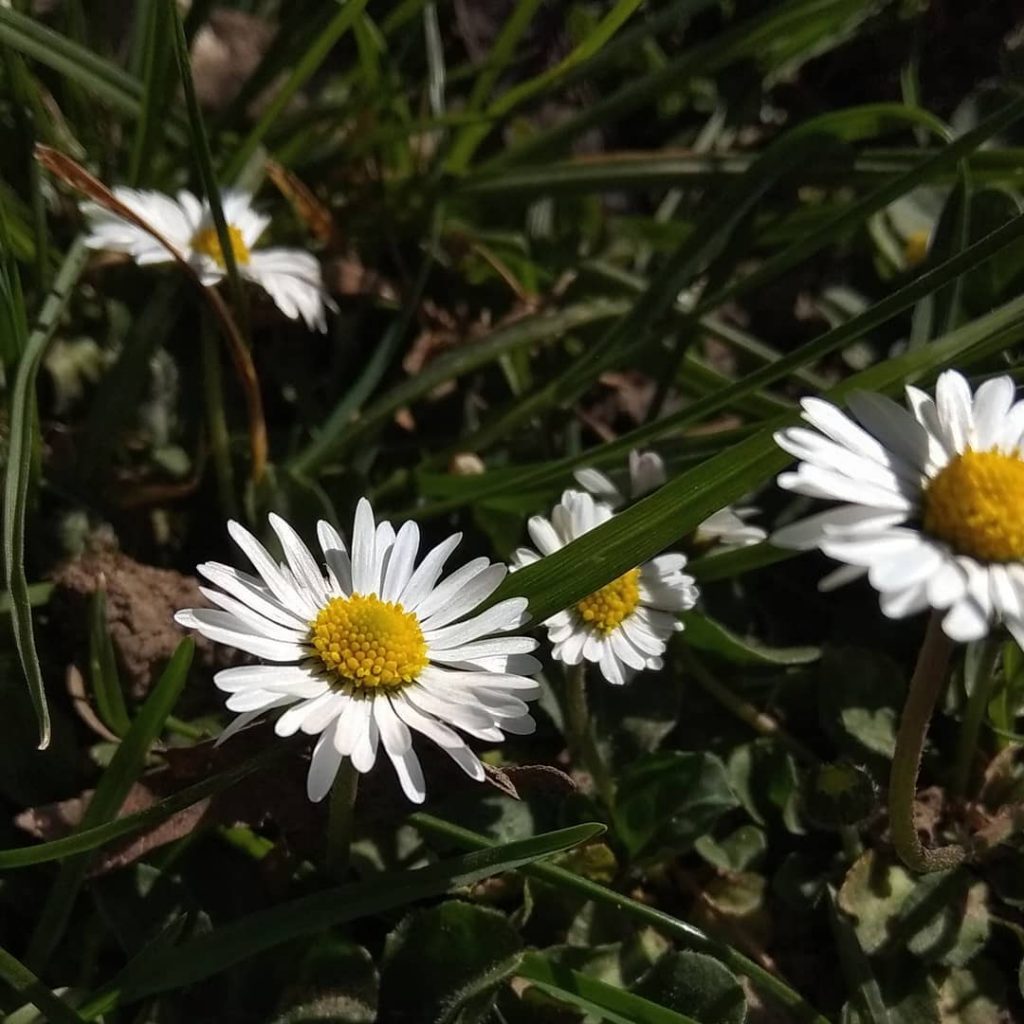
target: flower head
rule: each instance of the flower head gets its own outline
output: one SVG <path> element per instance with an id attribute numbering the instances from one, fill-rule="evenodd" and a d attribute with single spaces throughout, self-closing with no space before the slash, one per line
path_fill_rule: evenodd
<path id="1" fill-rule="evenodd" d="M 772 543 L 800 549 L 817 548 L 848 566 L 822 582 L 841 582 L 865 574 L 879 592 L 883 613 L 896 619 L 931 607 L 945 612 L 942 628 L 951 639 L 964 642 L 985 636 L 993 622 L 1003 621 L 1020 643 L 1024 635 L 1024 403 L 1014 401 L 1014 382 L 1006 376 L 984 382 L 973 396 L 964 376 L 949 370 L 939 377 L 934 400 L 916 387 L 906 388 L 908 410 L 881 395 L 860 392 L 849 397 L 852 418 L 822 399 L 804 399 L 802 416 L 814 429 L 794 426 L 775 435 L 778 445 L 801 460 L 796 471 L 780 475 L 780 486 L 804 495 L 841 502 L 837 506 L 776 532 Z"/>
<path id="2" fill-rule="evenodd" d="M 255 248 L 269 223 L 269 217 L 254 210 L 249 193 L 228 190 L 221 197 L 234 259 L 240 275 L 264 289 L 283 313 L 291 319 L 302 318 L 310 330 L 326 331 L 326 307 L 330 304 L 325 295 L 319 263 L 313 255 L 301 250 L 282 248 Z M 154 191 L 117 187 L 112 191 L 116 198 L 151 226 L 193 267 L 204 285 L 213 285 L 226 274 L 226 259 L 207 204 L 188 191 L 179 191 L 176 198 Z M 172 257 L 164 246 L 139 227 L 92 201 L 81 206 L 91 228 L 85 243 L 91 248 L 126 253 L 140 265 L 170 262 Z"/>
<path id="3" fill-rule="evenodd" d="M 632 569 L 580 601 L 545 621 L 554 658 L 572 666 L 584 660 L 598 664 L 605 679 L 614 684 L 624 684 L 636 671 L 661 668 L 667 639 L 682 626 L 675 613 L 692 608 L 699 594 L 693 578 L 683 573 L 687 558 L 676 553 L 663 555 Z M 528 530 L 537 550 L 522 547 L 512 555 L 515 569 L 536 562 L 543 555 L 549 555 L 614 516 L 611 508 L 588 493 L 567 490 L 548 518 L 536 516 L 529 519 Z"/>
<path id="4" fill-rule="evenodd" d="M 327 573 L 288 523 L 274 514 L 269 519 L 286 559 L 280 565 L 248 531 L 231 521 L 228 532 L 256 568 L 256 577 L 219 563 L 204 563 L 197 571 L 215 586 L 200 589 L 215 607 L 178 611 L 175 621 L 216 642 L 227 644 L 272 663 L 227 669 L 216 673 L 215 684 L 228 694 L 227 709 L 240 713 L 222 739 L 271 709 L 287 708 L 274 725 L 279 737 L 301 732 L 318 735 L 307 780 L 308 797 L 316 802 L 326 795 L 344 757 L 363 774 L 374 766 L 379 745 L 392 762 L 407 798 L 419 803 L 426 797 L 423 773 L 411 740 L 415 731 L 439 746 L 473 779 L 484 779 L 484 767 L 455 729 L 482 740 L 500 741 L 504 733 L 527 734 L 535 729 L 525 701 L 536 697 L 539 686 L 526 676 L 538 670 L 534 639 L 508 634 L 526 622 L 526 598 L 507 599 L 474 616 L 465 617 L 493 594 L 508 568 L 478 557 L 442 580 L 443 567 L 461 539 L 457 533 L 429 551 L 417 565 L 419 530 L 409 521 L 396 533 L 389 522 L 376 523 L 368 500 L 358 502 L 350 549 L 331 525 L 319 522 L 318 536 Z"/>
<path id="5" fill-rule="evenodd" d="M 758 509 L 747 507 L 735 508 L 727 506 L 706 519 L 696 529 L 696 540 L 703 542 L 716 542 L 726 547 L 741 547 L 759 543 L 768 536 L 763 529 L 749 524 L 746 520 L 757 513 Z M 631 450 L 628 461 L 630 482 L 629 499 L 635 500 L 653 491 L 665 483 L 666 475 L 663 461 L 655 452 Z M 581 486 L 614 509 L 626 503 L 627 498 L 604 473 L 589 467 L 575 471 L 574 476 Z"/>

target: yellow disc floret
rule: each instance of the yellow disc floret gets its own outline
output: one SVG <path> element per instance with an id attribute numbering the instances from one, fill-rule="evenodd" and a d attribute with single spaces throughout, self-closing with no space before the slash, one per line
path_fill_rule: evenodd
<path id="1" fill-rule="evenodd" d="M 347 683 L 366 688 L 399 688 L 415 680 L 428 663 L 426 643 L 417 618 L 396 602 L 385 602 L 375 595 L 355 595 L 335 598 L 325 605 L 310 625 L 310 642 L 323 666 L 342 685 Z"/>
<path id="2" fill-rule="evenodd" d="M 191 240 L 192 249 L 197 252 L 202 253 L 210 257 L 222 268 L 226 267 L 225 257 L 216 230 L 212 225 L 199 230 Z M 250 251 L 245 242 L 241 230 L 233 225 L 228 225 L 228 232 L 236 264 L 245 265 L 250 262 Z"/>
<path id="3" fill-rule="evenodd" d="M 612 633 L 638 606 L 640 594 L 639 586 L 640 568 L 634 568 L 576 604 L 576 611 L 584 623 L 604 635 Z"/>
<path id="4" fill-rule="evenodd" d="M 958 553 L 989 562 L 1006 562 L 1024 559 L 1024 460 L 1015 455 L 1008 455 L 995 450 L 979 451 L 968 449 L 949 462 L 927 486 L 925 491 L 923 523 L 925 531 L 946 542 Z"/>
<path id="5" fill-rule="evenodd" d="M 926 230 L 918 230 L 911 233 L 906 239 L 904 245 L 904 260 L 908 266 L 913 267 L 923 262 L 927 255 L 930 241 L 930 232 Z"/>

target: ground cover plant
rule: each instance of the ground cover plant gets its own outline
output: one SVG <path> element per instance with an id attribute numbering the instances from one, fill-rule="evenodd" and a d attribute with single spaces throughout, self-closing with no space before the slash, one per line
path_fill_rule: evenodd
<path id="1" fill-rule="evenodd" d="M 986 1024 L 1024 1019 L 1024 739 L 1024 407 L 1016 394 L 1024 319 L 1022 23 L 1014 4 L 895 0 L 411 0 L 14 3 L 0 9 L 0 334 L 4 592 L 0 600 L 0 1012 L 7 1021 L 503 1022 Z"/>

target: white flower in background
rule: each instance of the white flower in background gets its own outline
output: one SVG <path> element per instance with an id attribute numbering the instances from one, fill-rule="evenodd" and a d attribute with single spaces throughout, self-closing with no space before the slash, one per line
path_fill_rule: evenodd
<path id="1" fill-rule="evenodd" d="M 319 261 L 309 252 L 286 248 L 255 248 L 271 219 L 253 209 L 249 193 L 227 190 L 222 195 L 222 206 L 239 275 L 263 288 L 282 312 L 291 319 L 301 318 L 310 330 L 326 331 L 326 308 L 331 304 L 324 291 Z M 115 197 L 161 234 L 194 269 L 204 285 L 215 285 L 226 273 L 225 259 L 207 203 L 184 189 L 175 198 L 158 192 L 118 187 L 113 190 Z M 128 254 L 140 265 L 164 263 L 173 260 L 165 247 L 142 229 L 96 203 L 86 202 L 81 206 L 91 228 L 85 242 L 90 248 Z"/>
<path id="2" fill-rule="evenodd" d="M 767 535 L 764 530 L 745 521 L 758 512 L 756 508 L 735 508 L 727 506 L 701 523 L 695 533 L 697 542 L 719 542 L 722 546 L 743 547 L 764 541 Z M 665 484 L 666 475 L 663 461 L 656 453 L 633 450 L 629 453 L 630 500 L 635 500 Z M 574 472 L 577 483 L 614 509 L 626 503 L 627 499 L 605 474 L 593 468 L 584 468 Z"/>
<path id="3" fill-rule="evenodd" d="M 554 658 L 573 666 L 585 660 L 599 665 L 605 679 L 614 684 L 624 684 L 636 671 L 661 668 L 667 640 L 673 633 L 683 628 L 676 614 L 693 607 L 699 595 L 693 578 L 683 573 L 686 562 L 684 554 L 664 554 L 629 571 L 582 600 L 545 621 Z M 540 553 L 530 548 L 518 548 L 513 556 L 513 568 L 520 568 L 540 560 L 613 517 L 612 509 L 587 493 L 568 490 L 554 508 L 549 519 L 537 515 L 528 521 L 529 534 Z"/>
<path id="4" fill-rule="evenodd" d="M 538 684 L 526 677 L 540 668 L 530 653 L 538 645 L 531 637 L 503 635 L 525 624 L 527 600 L 507 599 L 470 618 L 464 618 L 493 593 L 507 573 L 507 566 L 476 558 L 442 580 L 443 567 L 462 537 L 457 533 L 429 551 L 416 566 L 420 531 L 409 521 L 396 533 L 389 522 L 375 523 L 370 503 L 362 498 L 357 507 L 350 549 L 331 525 L 320 521 L 317 531 L 327 574 L 292 528 L 275 514 L 269 517 L 287 561 L 279 564 L 248 531 L 231 521 L 228 532 L 256 568 L 257 577 L 214 562 L 198 566 L 199 573 L 220 589 L 201 588 L 217 609 L 199 608 L 177 612 L 176 621 L 214 641 L 229 645 L 275 664 L 231 668 L 216 673 L 215 684 L 229 695 L 226 707 L 240 714 L 221 738 L 230 735 L 267 711 L 288 706 L 274 727 L 280 737 L 299 731 L 318 736 L 306 784 L 310 800 L 319 801 L 327 794 L 344 757 L 362 774 L 373 768 L 380 745 L 395 769 L 407 798 L 420 803 L 425 797 L 424 777 L 410 734 L 417 731 L 440 747 L 474 780 L 484 780 L 484 767 L 455 729 L 489 742 L 502 741 L 504 732 L 526 735 L 536 727 L 525 701 L 538 695 Z"/>
<path id="5" fill-rule="evenodd" d="M 974 395 L 961 374 L 947 370 L 938 380 L 934 400 L 916 387 L 906 387 L 908 410 L 876 393 L 855 393 L 848 398 L 852 418 L 821 398 L 803 400 L 803 417 L 815 430 L 794 426 L 775 435 L 778 445 L 800 460 L 797 470 L 779 476 L 779 485 L 794 492 L 842 504 L 782 529 L 772 537 L 773 544 L 800 549 L 816 548 L 847 565 L 822 583 L 843 582 L 864 574 L 879 592 L 882 612 L 895 619 L 930 608 L 945 610 L 942 629 L 955 641 L 970 641 L 985 636 L 994 621 L 1003 621 L 1020 644 L 1024 637 L 1024 403 L 1015 401 L 1014 382 L 1006 376 L 984 382 Z"/>

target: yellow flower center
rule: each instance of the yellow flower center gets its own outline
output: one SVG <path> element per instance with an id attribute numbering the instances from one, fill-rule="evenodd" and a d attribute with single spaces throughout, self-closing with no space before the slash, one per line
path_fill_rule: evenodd
<path id="1" fill-rule="evenodd" d="M 1008 455 L 995 451 L 976 451 L 968 449 L 949 462 L 928 485 L 925 492 L 923 524 L 926 531 L 949 544 L 956 552 L 989 562 L 1006 562 L 1024 559 L 1024 460 L 1015 455 Z"/>
<path id="2" fill-rule="evenodd" d="M 335 598 L 325 605 L 310 625 L 310 642 L 327 672 L 335 676 L 341 684 L 350 683 L 359 687 L 399 688 L 415 680 L 428 663 L 426 643 L 417 618 L 396 602 L 385 602 L 375 595 L 355 594 L 347 598 Z"/>
<path id="3" fill-rule="evenodd" d="M 634 568 L 577 603 L 575 608 L 583 622 L 604 635 L 610 634 L 635 610 L 639 602 L 640 592 L 639 584 L 640 568 Z"/>
<path id="4" fill-rule="evenodd" d="M 922 263 L 927 255 L 930 238 L 930 232 L 926 230 L 918 230 L 911 233 L 906 239 L 904 245 L 904 258 L 907 265 L 912 267 Z"/>
<path id="5" fill-rule="evenodd" d="M 191 244 L 193 250 L 204 254 L 210 257 L 222 268 L 227 267 L 220 241 L 215 228 L 211 225 L 198 231 L 192 239 Z M 245 265 L 250 262 L 250 251 L 246 245 L 240 229 L 233 225 L 228 225 L 228 232 L 236 264 Z"/>

